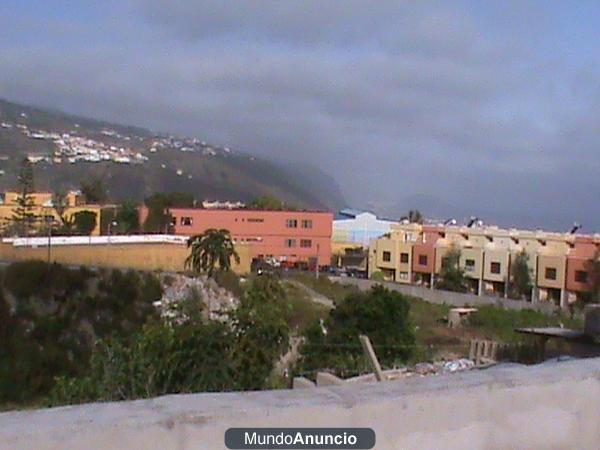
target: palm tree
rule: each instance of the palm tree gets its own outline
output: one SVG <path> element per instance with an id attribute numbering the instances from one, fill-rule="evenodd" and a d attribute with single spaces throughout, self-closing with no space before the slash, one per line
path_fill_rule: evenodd
<path id="1" fill-rule="evenodd" d="M 189 267 L 198 272 L 206 272 L 209 277 L 212 277 L 217 266 L 220 270 L 229 271 L 231 268 L 231 257 L 239 264 L 240 260 L 239 256 L 236 251 L 229 231 L 225 229 L 208 229 L 204 233 L 190 237 L 187 242 L 187 247 L 191 249 L 190 253 L 185 262 L 185 266 Z"/>

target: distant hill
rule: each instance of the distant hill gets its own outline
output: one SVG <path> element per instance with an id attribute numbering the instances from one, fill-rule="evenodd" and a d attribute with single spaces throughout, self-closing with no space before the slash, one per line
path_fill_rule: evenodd
<path id="1" fill-rule="evenodd" d="M 34 166 L 36 189 L 55 190 L 59 188 L 78 188 L 82 180 L 98 175 L 106 182 L 112 202 L 128 199 L 140 200 L 154 192 L 188 191 L 199 200 L 207 199 L 252 201 L 255 197 L 268 194 L 302 208 L 336 209 L 344 206 L 345 202 L 335 181 L 312 166 L 274 163 L 239 151 L 207 143 L 198 138 L 181 137 L 130 126 L 115 124 L 17 104 L 0 99 L 0 171 L 0 191 L 15 188 L 19 164 L 23 157 L 29 156 L 38 162 Z"/>

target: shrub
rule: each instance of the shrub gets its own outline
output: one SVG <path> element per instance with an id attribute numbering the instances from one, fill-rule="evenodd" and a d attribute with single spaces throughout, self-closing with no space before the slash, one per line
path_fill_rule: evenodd
<path id="1" fill-rule="evenodd" d="M 217 322 L 202 323 L 195 320 L 181 325 L 173 326 L 163 323 L 150 324 L 141 331 L 134 334 L 130 340 L 110 338 L 97 343 L 91 359 L 90 370 L 86 376 L 75 379 L 64 377 L 59 379 L 50 396 L 51 405 L 99 401 L 123 400 L 153 397 L 167 394 L 184 393 L 203 391 L 222 391 L 231 390 L 236 387 L 236 374 L 231 371 L 230 356 L 232 349 L 232 336 L 224 324 Z"/>
<path id="2" fill-rule="evenodd" d="M 385 366 L 390 366 L 407 361 L 412 355 L 415 349 L 415 337 L 408 319 L 410 304 L 405 296 L 395 291 L 391 291 L 381 286 L 375 286 L 368 292 L 357 292 L 350 295 L 332 310 L 322 326 L 319 322 L 314 322 L 305 333 L 306 342 L 299 348 L 302 355 L 298 368 L 302 372 L 324 369 L 330 369 L 341 375 L 346 375 L 363 371 L 367 368 L 358 335 L 365 334 L 370 338 L 381 364 Z"/>
<path id="3" fill-rule="evenodd" d="M 516 328 L 539 327 L 548 327 L 564 325 L 569 328 L 581 328 L 582 324 L 575 320 L 571 319 L 560 313 L 552 316 L 531 309 L 515 310 L 504 309 L 493 306 L 486 305 L 484 306 L 479 306 L 477 312 L 469 316 L 469 323 L 472 327 L 480 330 L 486 334 L 489 339 L 497 339 L 504 342 L 517 342 L 521 340 L 521 335 L 513 331 Z"/>
<path id="4" fill-rule="evenodd" d="M 4 269 L 0 289 L 0 395 L 0 401 L 31 401 L 46 395 L 53 386 L 55 377 L 76 377 L 82 375 L 87 369 L 94 342 L 99 339 L 115 336 L 127 337 L 138 330 L 150 318 L 156 315 L 152 302 L 160 298 L 162 291 L 159 281 L 150 274 L 139 274 L 135 272 L 105 271 L 95 273 L 85 268 L 73 269 L 57 264 L 47 264 L 41 261 L 26 261 L 12 264 Z"/>
<path id="5" fill-rule="evenodd" d="M 174 393 L 260 389 L 270 386 L 274 366 L 288 346 L 289 332 L 283 299 L 284 292 L 278 280 L 270 277 L 261 277 L 254 281 L 241 300 L 238 309 L 231 313 L 228 322 L 206 321 L 196 315 L 181 321 L 153 322 L 128 338 L 107 337 L 94 347 L 89 370 L 84 376 L 76 377 L 61 376 L 51 394 L 51 404 L 142 398 Z"/>
<path id="6" fill-rule="evenodd" d="M 277 277 L 264 275 L 255 279 L 242 298 L 238 307 L 231 315 L 231 324 L 236 338 L 236 350 L 232 359 L 233 367 L 237 375 L 239 386 L 244 389 L 259 389 L 264 388 L 275 363 L 287 349 L 289 344 L 289 312 L 286 308 L 285 297 L 285 292 Z"/>
<path id="7" fill-rule="evenodd" d="M 325 318 L 329 312 L 326 306 L 313 302 L 309 295 L 304 289 L 290 283 L 286 287 L 286 305 L 288 312 L 289 325 L 291 329 L 300 334 L 304 332 L 306 328 L 320 318 Z"/>
<path id="8" fill-rule="evenodd" d="M 73 215 L 73 221 L 75 228 L 76 232 L 81 235 L 89 236 L 93 231 L 96 227 L 97 223 L 97 214 L 92 211 L 85 210 L 77 212 Z"/>
<path id="9" fill-rule="evenodd" d="M 385 279 L 383 272 L 379 271 L 376 271 L 371 274 L 370 279 L 374 280 L 375 281 L 384 281 Z"/>
<path id="10" fill-rule="evenodd" d="M 464 271 L 460 266 L 461 251 L 457 248 L 451 248 L 442 259 L 442 267 L 436 283 L 436 288 L 438 289 L 462 293 L 468 292 L 465 279 Z"/>
<path id="11" fill-rule="evenodd" d="M 238 275 L 232 271 L 228 270 L 228 271 L 219 270 L 214 273 L 213 278 L 217 284 L 219 286 L 227 290 L 239 298 L 243 295 L 244 289 L 240 282 L 240 279 Z"/>

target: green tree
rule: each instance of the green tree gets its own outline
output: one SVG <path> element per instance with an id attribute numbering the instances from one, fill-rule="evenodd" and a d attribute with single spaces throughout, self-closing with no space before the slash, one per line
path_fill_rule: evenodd
<path id="1" fill-rule="evenodd" d="M 250 203 L 246 207 L 246 209 L 259 210 L 270 210 L 274 211 L 289 210 L 295 210 L 296 208 L 292 206 L 286 204 L 282 201 L 273 196 L 269 195 L 265 195 L 256 198 Z"/>
<path id="2" fill-rule="evenodd" d="M 377 285 L 367 292 L 357 292 L 349 294 L 344 301 L 336 306 L 322 324 L 317 321 L 305 332 L 305 343 L 300 347 L 301 357 L 298 367 L 298 372 L 311 373 L 320 369 L 330 369 L 343 376 L 347 376 L 369 370 L 358 336 L 363 334 L 369 337 L 382 365 L 388 367 L 405 362 L 413 355 L 415 348 L 415 336 L 409 320 L 410 302 L 404 295 Z"/>
<path id="3" fill-rule="evenodd" d="M 423 217 L 421 213 L 418 209 L 412 210 L 413 209 L 409 210 L 409 211 L 408 215 L 403 217 L 402 220 L 407 220 L 411 223 L 415 223 L 422 224 L 423 222 Z"/>
<path id="4" fill-rule="evenodd" d="M 32 195 L 34 191 L 34 179 L 33 168 L 28 158 L 22 160 L 18 178 L 18 194 L 16 201 L 17 205 L 14 211 L 12 220 L 18 234 L 27 236 L 30 235 L 35 225 L 37 218 L 34 212 L 34 199 Z"/>
<path id="5" fill-rule="evenodd" d="M 235 347 L 232 356 L 232 366 L 238 378 L 237 382 L 240 389 L 261 389 L 266 387 L 267 380 L 273 369 L 275 363 L 288 348 L 290 329 L 288 323 L 288 314 L 285 291 L 276 276 L 270 275 L 264 275 L 255 279 L 240 301 L 239 305 L 232 315 L 232 327 L 235 337 Z"/>
<path id="6" fill-rule="evenodd" d="M 529 265 L 529 255 L 523 250 L 517 254 L 511 264 L 511 273 L 510 294 L 511 298 L 522 299 L 530 298 L 532 287 L 532 271 Z"/>
<path id="7" fill-rule="evenodd" d="M 58 190 L 52 194 L 52 205 L 60 221 L 58 224 L 52 224 L 52 232 L 56 235 L 72 235 L 75 227 L 73 216 L 66 216 L 65 213 L 68 208 L 68 198 L 66 192 L 62 190 Z"/>
<path id="8" fill-rule="evenodd" d="M 54 209 L 60 220 L 64 223 L 64 215 L 66 210 L 68 206 L 68 200 L 66 192 L 62 190 L 58 190 L 53 193 L 52 200 L 52 205 Z"/>
<path id="9" fill-rule="evenodd" d="M 97 214 L 92 211 L 84 210 L 76 212 L 73 216 L 73 221 L 76 232 L 81 235 L 89 236 L 93 231 L 96 227 L 97 223 Z"/>
<path id="10" fill-rule="evenodd" d="M 148 214 L 143 225 L 145 232 L 163 233 L 171 231 L 172 216 L 169 211 L 170 208 L 180 207 L 183 208 L 190 208 L 195 206 L 196 202 L 194 198 L 191 194 L 175 192 L 173 193 L 156 193 L 145 199 L 145 204 L 148 209 Z"/>
<path id="11" fill-rule="evenodd" d="M 193 236 L 188 239 L 187 245 L 190 249 L 190 253 L 185 262 L 185 266 L 197 272 L 206 272 L 209 277 L 212 277 L 217 267 L 221 270 L 226 271 L 231 270 L 231 261 L 232 257 L 239 265 L 240 259 L 236 251 L 229 231 L 225 229 L 208 229 L 205 233 Z"/>
<path id="12" fill-rule="evenodd" d="M 140 223 L 138 205 L 132 201 L 125 201 L 118 207 L 115 218 L 117 224 L 116 228 L 112 231 L 113 233 L 128 234 L 133 234 L 139 232 L 140 228 Z"/>
<path id="13" fill-rule="evenodd" d="M 464 271 L 460 266 L 461 251 L 457 248 L 451 248 L 442 259 L 442 266 L 436 282 L 436 288 L 449 291 L 458 292 L 466 292 L 467 290 L 464 273 Z"/>
<path id="14" fill-rule="evenodd" d="M 108 198 L 106 187 L 102 179 L 96 176 L 92 176 L 89 180 L 85 180 L 81 181 L 81 185 L 80 189 L 85 198 L 86 203 L 97 204 L 105 204 Z"/>

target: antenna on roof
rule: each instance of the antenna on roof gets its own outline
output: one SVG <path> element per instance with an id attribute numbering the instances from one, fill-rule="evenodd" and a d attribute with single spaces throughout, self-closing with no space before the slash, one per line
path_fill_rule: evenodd
<path id="1" fill-rule="evenodd" d="M 581 224 L 577 223 L 579 222 L 574 222 L 573 226 L 570 231 L 570 234 L 575 234 L 580 228 L 581 230 Z"/>
<path id="2" fill-rule="evenodd" d="M 471 216 L 467 224 L 467 227 L 470 228 L 474 226 L 479 219 L 475 216 Z"/>

